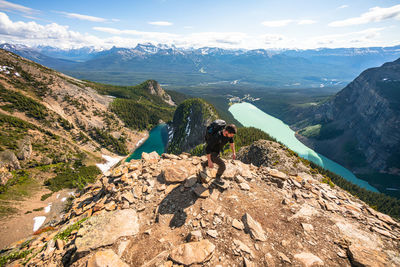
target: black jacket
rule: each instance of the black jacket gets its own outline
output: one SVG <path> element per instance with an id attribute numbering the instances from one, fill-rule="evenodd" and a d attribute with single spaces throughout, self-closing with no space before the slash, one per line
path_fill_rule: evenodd
<path id="1" fill-rule="evenodd" d="M 230 143 L 234 143 L 234 142 L 233 138 L 223 136 L 223 130 L 220 130 L 220 131 L 213 135 L 207 140 L 206 147 L 206 154 L 209 154 L 213 152 L 218 153 L 220 153 L 223 149 L 225 145 L 229 142 Z"/>

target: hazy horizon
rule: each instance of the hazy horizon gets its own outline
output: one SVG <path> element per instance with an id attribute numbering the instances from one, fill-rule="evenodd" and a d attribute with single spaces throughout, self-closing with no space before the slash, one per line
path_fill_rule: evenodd
<path id="1" fill-rule="evenodd" d="M 34 1 L 20 0 L 6 1 L 0 0 L 0 43 L 22 44 L 29 46 L 51 46 L 61 48 L 93 47 L 97 49 L 108 49 L 112 47 L 133 48 L 139 43 L 167 44 L 182 48 L 217 47 L 227 49 L 302 49 L 335 48 L 386 47 L 400 45 L 400 4 L 394 0 L 387 0 L 378 2 L 371 0 L 342 0 L 323 2 L 316 0 L 295 1 L 291 0 L 276 1 L 230 1 L 226 0 L 214 1 L 208 0 L 204 1 L 160 0 L 136 1 L 120 0 L 113 4 L 106 1 L 79 1 L 73 0 L 66 2 L 43 0 Z"/>

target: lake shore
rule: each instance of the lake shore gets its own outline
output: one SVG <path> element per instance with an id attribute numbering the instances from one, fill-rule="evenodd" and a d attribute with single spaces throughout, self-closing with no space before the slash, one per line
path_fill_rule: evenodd
<path id="1" fill-rule="evenodd" d="M 260 129 L 267 133 L 278 141 L 282 143 L 295 152 L 300 156 L 317 164 L 324 168 L 329 170 L 341 176 L 347 180 L 361 187 L 374 192 L 379 192 L 376 188 L 372 186 L 366 181 L 358 178 L 349 170 L 337 163 L 316 152 L 304 144 L 296 138 L 295 133 L 291 128 L 282 121 L 266 113 L 249 103 L 243 102 L 231 106 L 229 110 L 235 118 L 237 120 L 243 125 L 247 127 L 255 127 Z"/>

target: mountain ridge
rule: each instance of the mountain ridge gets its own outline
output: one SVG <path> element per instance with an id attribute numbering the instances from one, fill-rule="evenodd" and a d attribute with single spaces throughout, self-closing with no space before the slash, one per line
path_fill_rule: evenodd
<path id="1" fill-rule="evenodd" d="M 139 44 L 134 48 L 113 48 L 92 53 L 90 48 L 86 60 L 80 62 L 68 61 L 64 54 L 61 59 L 53 58 L 55 54 L 45 50 L 24 48 L 19 50 L 16 46 L 12 51 L 35 60 L 39 59 L 40 63 L 67 73 L 78 78 L 108 83 L 125 81 L 125 85 L 145 79 L 155 79 L 174 86 L 187 86 L 187 81 L 191 81 L 190 85 L 195 86 L 207 83 L 238 80 L 240 85 L 257 86 L 297 88 L 307 86 L 315 87 L 326 86 L 339 86 L 343 83 L 351 80 L 363 70 L 367 68 L 379 65 L 386 61 L 393 60 L 400 55 L 399 46 L 384 48 L 377 47 L 365 48 L 352 48 L 301 50 L 273 50 L 257 49 L 253 50 L 237 49 L 233 50 L 209 47 L 184 49 L 172 46 L 145 44 Z M 77 54 L 84 53 L 85 49 L 80 50 L 71 50 L 71 59 L 75 58 Z M 11 49 L 9 44 L 2 46 Z M 115 77 L 124 77 L 119 80 Z"/>
<path id="2" fill-rule="evenodd" d="M 59 221 L 45 227 L 34 235 L 11 245 L 0 254 L 6 262 L 23 263 L 27 266 L 44 265 L 85 266 L 115 264 L 119 266 L 169 266 L 173 264 L 213 266 L 224 264 L 244 264 L 248 266 L 264 265 L 273 266 L 285 264 L 304 266 L 398 266 L 398 245 L 400 234 L 400 224 L 388 216 L 375 211 L 358 199 L 333 185 L 322 183 L 324 177 L 300 162 L 296 166 L 288 162 L 296 162 L 296 156 L 289 153 L 278 143 L 262 140 L 269 149 L 266 156 L 273 151 L 280 155 L 280 161 L 274 166 L 257 166 L 245 164 L 239 161 L 229 161 L 224 177 L 230 185 L 228 190 L 220 192 L 209 183 L 198 183 L 198 175 L 209 181 L 216 170 L 202 170 L 201 163 L 206 157 L 191 157 L 186 154 L 176 155 L 164 154 L 160 157 L 155 153 L 143 153 L 142 159 L 123 163 L 103 176 L 95 183 L 89 185 L 73 199 L 66 214 Z M 278 170 L 282 167 L 290 167 L 289 174 Z M 144 250 L 142 246 L 151 246 L 152 250 Z M 240 157 L 246 157 L 246 153 L 239 151 Z"/>

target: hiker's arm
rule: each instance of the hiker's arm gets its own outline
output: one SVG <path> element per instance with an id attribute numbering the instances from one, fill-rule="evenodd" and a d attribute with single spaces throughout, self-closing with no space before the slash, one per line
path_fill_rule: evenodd
<path id="1" fill-rule="evenodd" d="M 211 154 L 207 154 L 208 163 L 208 167 L 211 168 L 213 168 L 213 163 L 211 159 Z"/>
<path id="2" fill-rule="evenodd" d="M 235 161 L 236 158 L 235 145 L 234 143 L 230 143 L 230 146 L 233 153 L 232 157 Z"/>

